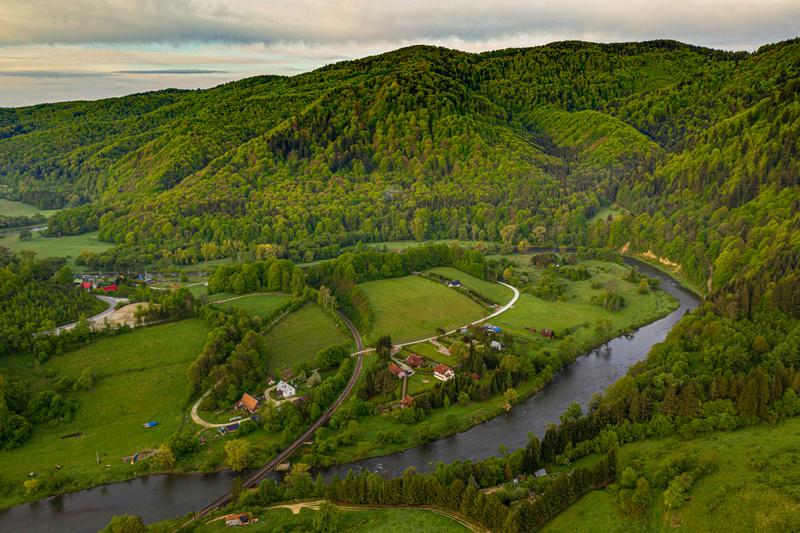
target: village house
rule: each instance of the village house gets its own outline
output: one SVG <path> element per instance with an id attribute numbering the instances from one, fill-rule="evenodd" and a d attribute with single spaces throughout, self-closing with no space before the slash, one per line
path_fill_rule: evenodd
<path id="1" fill-rule="evenodd" d="M 236 405 L 236 409 L 246 409 L 252 413 L 256 412 L 260 404 L 260 402 L 250 395 L 245 393 L 240 401 Z"/>
<path id="2" fill-rule="evenodd" d="M 497 350 L 502 350 L 505 348 L 504 344 L 498 341 L 491 341 L 490 346 L 492 349 Z"/>
<path id="3" fill-rule="evenodd" d="M 449 288 L 457 288 L 461 287 L 461 284 L 459 280 L 455 280 L 451 282 L 448 285 Z"/>
<path id="4" fill-rule="evenodd" d="M 413 367 L 417 368 L 422 367 L 425 363 L 425 359 L 420 356 L 415 354 L 411 354 L 406 360 L 407 364 Z"/>
<path id="5" fill-rule="evenodd" d="M 398 379 L 401 379 L 405 376 L 405 372 L 398 366 L 396 364 L 392 363 L 388 368 Z"/>
<path id="6" fill-rule="evenodd" d="M 295 388 L 288 383 L 283 381 L 280 381 L 277 386 L 276 394 L 277 394 L 279 398 L 288 398 L 294 396 L 296 392 Z"/>
<path id="7" fill-rule="evenodd" d="M 407 395 L 404 398 L 401 403 L 401 408 L 405 408 L 410 406 L 413 402 L 414 400 L 411 396 Z"/>
<path id="8" fill-rule="evenodd" d="M 442 381 L 446 381 L 454 377 L 454 371 L 449 367 L 443 364 L 438 364 L 434 369 L 434 377 Z"/>

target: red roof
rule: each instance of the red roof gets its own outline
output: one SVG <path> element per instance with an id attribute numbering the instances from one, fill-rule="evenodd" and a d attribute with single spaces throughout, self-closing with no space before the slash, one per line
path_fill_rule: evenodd
<path id="1" fill-rule="evenodd" d="M 103 287 L 102 289 L 107 292 L 107 291 L 116 290 L 117 290 L 117 286 L 115 285 L 110 285 L 112 286 Z"/>
<path id="2" fill-rule="evenodd" d="M 473 373 L 471 376 L 473 380 L 478 381 L 480 379 L 480 375 L 476 373 Z"/>
<path id="3" fill-rule="evenodd" d="M 84 282 L 81 284 L 84 289 L 91 289 L 92 286 L 91 283 L 87 282 Z"/>
<path id="4" fill-rule="evenodd" d="M 434 373 L 441 374 L 439 375 L 444 375 L 448 373 L 448 372 L 452 373 L 453 372 L 451 368 L 443 364 L 438 364 L 434 369 Z"/>
<path id="5" fill-rule="evenodd" d="M 258 407 L 258 401 L 247 393 L 245 393 L 242 398 L 240 402 L 244 406 L 251 411 L 255 411 Z"/>
<path id="6" fill-rule="evenodd" d="M 393 363 L 387 368 L 394 374 L 399 378 L 404 374 L 404 371 L 399 367 L 395 364 Z"/>
<path id="7" fill-rule="evenodd" d="M 409 406 L 414 400 L 411 396 L 407 395 L 404 398 L 401 403 L 403 408 L 405 408 Z"/>
<path id="8" fill-rule="evenodd" d="M 417 367 L 421 366 L 425 363 L 425 359 L 422 357 L 415 354 L 412 354 L 408 356 L 407 361 L 411 366 Z"/>

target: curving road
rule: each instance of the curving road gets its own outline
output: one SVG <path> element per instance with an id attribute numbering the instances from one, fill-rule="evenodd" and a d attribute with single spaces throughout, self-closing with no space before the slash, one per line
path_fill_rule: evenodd
<path id="1" fill-rule="evenodd" d="M 508 303 L 495 312 L 484 318 L 473 322 L 462 327 L 445 333 L 446 336 L 456 332 L 464 327 L 476 325 L 485 322 L 490 319 L 497 316 L 513 307 L 520 295 L 519 291 L 514 287 L 502 282 L 497 282 L 511 289 L 514 293 L 514 295 L 509 303 Z M 438 339 L 439 335 L 428 338 L 399 344 L 394 344 L 394 348 L 400 348 L 411 345 Z"/>
<path id="2" fill-rule="evenodd" d="M 266 464 L 251 474 L 244 482 L 244 488 L 251 488 L 257 485 L 263 478 L 280 464 L 284 462 L 298 449 L 311 438 L 316 430 L 327 422 L 348 396 L 355 386 L 362 369 L 364 348 L 359 333 L 350 321 L 343 315 L 336 311 L 348 327 L 356 341 L 358 351 L 354 355 L 358 356 L 356 365 L 350 380 L 342 393 L 330 408 L 321 416 L 299 437 L 291 444 Z M 232 500 L 232 494 L 228 492 L 209 505 L 188 522 L 182 525 L 178 529 L 206 515 L 212 511 L 222 508 Z"/>
<path id="3" fill-rule="evenodd" d="M 118 302 L 129 300 L 126 298 L 114 298 L 106 296 L 94 295 L 97 298 L 107 303 L 109 307 L 104 311 L 88 318 L 88 322 L 94 322 L 99 323 L 100 320 L 114 311 L 114 308 Z M 39 334 L 49 334 L 53 333 L 57 334 L 63 330 L 68 330 L 74 328 L 79 322 L 72 322 L 74 323 L 67 324 L 48 331 L 42 332 Z"/>

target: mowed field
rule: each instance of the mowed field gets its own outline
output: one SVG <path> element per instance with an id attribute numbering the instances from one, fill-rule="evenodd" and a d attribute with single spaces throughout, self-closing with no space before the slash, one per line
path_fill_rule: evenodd
<path id="1" fill-rule="evenodd" d="M 228 308 L 243 309 L 247 311 L 250 317 L 258 316 L 264 319 L 268 318 L 273 312 L 279 308 L 286 302 L 292 298 L 291 295 L 265 293 L 236 298 L 217 305 Z"/>
<path id="2" fill-rule="evenodd" d="M 284 369 L 291 368 L 296 362 L 307 361 L 313 362 L 319 351 L 333 344 L 348 344 L 353 341 L 351 337 L 342 332 L 332 318 L 327 315 L 316 303 L 309 302 L 298 310 L 284 317 L 268 331 L 265 335 L 269 349 L 269 369 L 277 368 Z"/>
<path id="3" fill-rule="evenodd" d="M 677 307 L 677 301 L 662 291 L 638 293 L 638 284 L 630 283 L 621 279 L 629 269 L 624 266 L 603 262 L 582 262 L 590 271 L 592 275 L 591 279 L 580 281 L 567 281 L 567 292 L 568 298 L 566 302 L 554 302 L 538 298 L 523 292 L 513 308 L 491 320 L 491 323 L 511 332 L 515 335 L 530 338 L 540 338 L 538 334 L 532 334 L 527 329 L 550 329 L 560 334 L 567 328 L 572 328 L 572 332 L 579 344 L 597 335 L 594 330 L 597 319 L 607 319 L 613 322 L 614 336 L 618 335 L 622 330 L 648 322 L 658 316 L 662 316 Z M 619 310 L 615 312 L 608 311 L 600 305 L 591 302 L 592 295 L 601 297 L 607 290 L 603 288 L 593 290 L 590 285 L 595 281 L 600 281 L 604 285 L 609 282 L 617 284 L 617 290 L 625 299 L 625 305 Z M 528 272 L 531 277 L 539 276 L 537 267 Z"/>
<path id="4" fill-rule="evenodd" d="M 366 509 L 362 510 L 341 510 L 337 515 L 337 526 L 335 530 L 339 533 L 424 533 L 439 532 L 466 533 L 470 531 L 467 527 L 446 517 L 429 511 L 416 509 Z M 259 512 L 259 522 L 247 526 L 248 532 L 299 531 L 314 531 L 313 522 L 316 511 L 306 508 L 300 509 L 299 514 L 293 514 L 291 510 L 286 508 L 273 508 Z M 227 531 L 231 529 L 223 520 L 217 520 L 206 525 L 208 533 Z"/>
<path id="5" fill-rule="evenodd" d="M 698 479 L 686 494 L 690 498 L 681 507 L 668 511 L 663 504 L 664 487 L 651 489 L 651 516 L 646 524 L 622 517 L 603 490 L 587 494 L 539 529 L 544 533 L 569 532 L 614 533 L 621 531 L 663 532 L 674 531 L 711 532 L 800 531 L 800 447 L 796 438 L 800 432 L 800 418 L 795 417 L 776 424 L 764 424 L 727 433 L 717 432 L 702 438 L 687 440 L 678 437 L 627 444 L 618 450 L 618 475 L 635 460 L 642 464 L 636 471 L 651 480 L 664 461 L 681 456 L 698 461 L 711 460 L 715 466 L 712 472 Z"/>
<path id="6" fill-rule="evenodd" d="M 208 326 L 198 318 L 181 322 L 141 329 L 98 342 L 74 352 L 53 358 L 42 365 L 42 371 L 56 370 L 56 378 L 63 376 L 78 378 L 85 367 L 92 367 L 99 377 L 91 391 L 63 393 L 78 400 L 80 406 L 72 421 L 52 428 L 37 427 L 31 439 L 15 450 L 0 452 L 0 467 L 4 480 L 22 483 L 28 474 L 59 464 L 63 466 L 61 472 L 77 478 L 106 474 L 105 464 L 112 464 L 112 472 L 123 468 L 120 458 L 158 446 L 179 427 L 181 420 L 180 402 L 186 390 L 186 370 L 202 349 L 208 335 Z M 32 368 L 30 356 L 14 356 L 0 359 L 0 365 L 11 367 L 16 373 L 29 380 L 34 394 L 51 387 Z M 143 429 L 142 423 L 157 421 L 157 427 Z M 100 455 L 101 465 L 97 465 L 95 451 Z M 79 431 L 80 436 L 61 438 Z"/>
<path id="7" fill-rule="evenodd" d="M 10 217 L 25 216 L 30 217 L 38 213 L 47 218 L 61 210 L 56 209 L 52 210 L 40 210 L 35 206 L 21 202 L 11 201 L 4 199 L 0 199 L 0 217 Z"/>
<path id="8" fill-rule="evenodd" d="M 97 254 L 113 247 L 113 243 L 100 242 L 97 238 L 97 231 L 75 236 L 57 237 L 42 237 L 38 231 L 34 231 L 32 241 L 20 241 L 18 234 L 13 234 L 0 238 L 0 246 L 4 246 L 15 252 L 24 249 L 35 250 L 38 258 L 55 257 L 65 257 L 70 256 L 67 263 L 74 271 L 79 271 L 81 267 L 77 266 L 74 261 L 80 254 L 82 250 L 87 249 Z"/>
<path id="9" fill-rule="evenodd" d="M 500 284 L 479 279 L 457 269 L 450 267 L 438 267 L 428 271 L 435 274 L 441 275 L 453 280 L 459 280 L 462 285 L 479 293 L 491 299 L 500 305 L 504 305 L 512 299 L 514 292 L 510 289 Z"/>
<path id="10" fill-rule="evenodd" d="M 360 285 L 367 295 L 373 315 L 372 337 L 376 338 L 384 334 L 390 334 L 394 343 L 402 343 L 435 336 L 437 327 L 449 331 L 489 315 L 489 309 L 481 306 L 466 296 L 441 284 L 415 276 L 401 277 L 367 282 Z"/>

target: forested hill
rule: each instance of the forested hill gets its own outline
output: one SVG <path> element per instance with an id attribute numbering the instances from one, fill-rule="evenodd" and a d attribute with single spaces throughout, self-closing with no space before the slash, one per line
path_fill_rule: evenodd
<path id="1" fill-rule="evenodd" d="M 798 154 L 800 123 L 800 40 L 765 46 L 754 54 L 721 52 L 670 41 L 605 45 L 574 42 L 473 54 L 420 45 L 361 60 L 340 63 L 294 77 L 256 77 L 202 91 L 164 91 L 95 102 L 78 102 L 0 110 L 0 181 L 3 194 L 45 207 L 76 206 L 51 218 L 48 232 L 54 236 L 100 230 L 99 237 L 151 256 L 141 261 L 160 260 L 165 249 L 200 256 L 203 243 L 215 243 L 232 254 L 270 243 L 272 252 L 295 260 L 330 257 L 349 244 L 405 239 L 456 238 L 492 241 L 502 238 L 513 245 L 525 238 L 533 244 L 624 246 L 635 252 L 651 251 L 682 265 L 685 276 L 704 284 L 712 271 L 715 289 L 768 260 L 781 262 L 783 273 L 798 267 L 797 256 L 781 252 L 800 249 Z M 595 216 L 614 202 L 628 213 L 611 221 Z"/>

